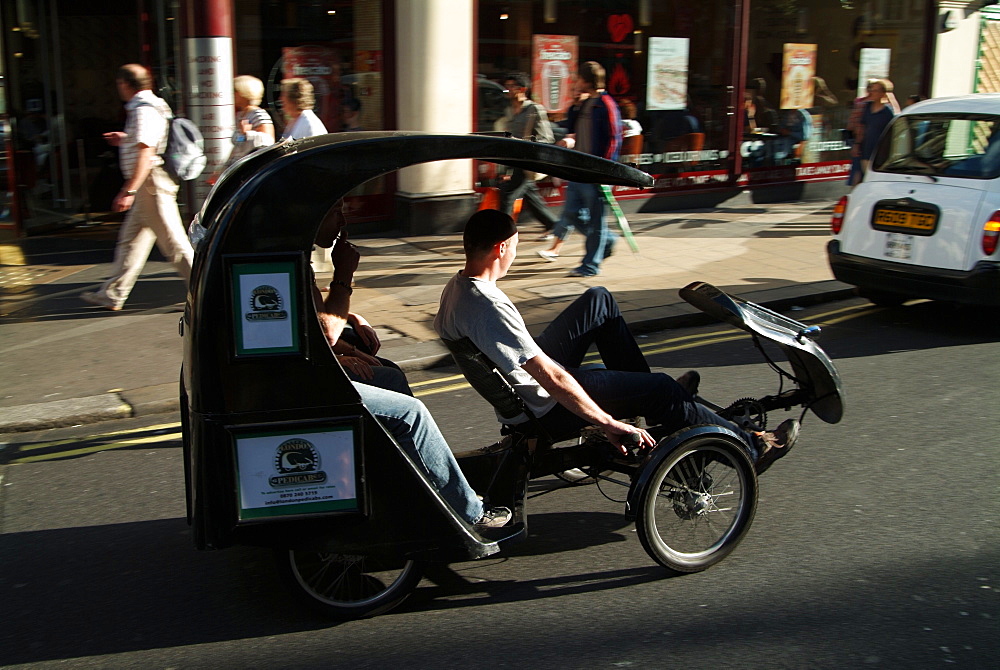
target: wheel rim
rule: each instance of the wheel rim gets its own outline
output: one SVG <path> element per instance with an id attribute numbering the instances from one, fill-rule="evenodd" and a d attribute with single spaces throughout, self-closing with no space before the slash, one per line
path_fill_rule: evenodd
<path id="1" fill-rule="evenodd" d="M 720 549 L 735 534 L 739 532 L 750 505 L 748 497 L 752 484 L 747 481 L 747 471 L 730 451 L 711 445 L 703 445 L 696 449 L 685 450 L 673 457 L 669 466 L 660 469 L 660 475 L 650 485 L 658 494 L 648 498 L 646 511 L 654 529 L 651 539 L 662 552 L 680 564 L 697 564 Z"/>
<path id="2" fill-rule="evenodd" d="M 386 560 L 371 556 L 339 554 L 329 552 L 289 550 L 289 560 L 294 578 L 305 592 L 323 604 L 343 608 L 365 608 L 394 596 L 395 592 L 403 588 L 408 577 L 417 568 L 413 560 Z"/>

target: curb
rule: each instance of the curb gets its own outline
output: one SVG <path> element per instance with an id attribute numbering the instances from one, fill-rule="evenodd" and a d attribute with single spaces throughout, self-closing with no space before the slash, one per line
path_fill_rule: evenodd
<path id="1" fill-rule="evenodd" d="M 179 411 L 178 387 L 176 383 L 167 383 L 86 397 L 2 408 L 3 416 L 0 420 L 0 434 L 35 431 L 124 418 L 139 417 Z M 779 310 L 846 299 L 856 295 L 854 287 L 835 280 L 827 280 L 805 284 L 747 292 L 739 296 L 773 310 Z M 406 373 L 448 365 L 452 356 L 439 341 L 416 342 L 405 337 L 384 343 L 379 353 L 396 362 Z M 629 324 L 636 334 L 664 329 L 687 327 L 717 323 L 713 318 L 682 301 L 655 308 L 655 313 L 643 318 L 641 314 Z"/>

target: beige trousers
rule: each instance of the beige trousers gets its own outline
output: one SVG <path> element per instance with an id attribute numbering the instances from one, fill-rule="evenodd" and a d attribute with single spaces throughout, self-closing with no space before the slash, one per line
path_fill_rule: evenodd
<path id="1" fill-rule="evenodd" d="M 179 214 L 176 198 L 179 187 L 161 167 L 154 167 L 136 195 L 119 233 L 111 276 L 98 291 L 98 295 L 107 298 L 114 306 L 121 306 L 127 299 L 145 264 L 155 242 L 162 253 L 187 284 L 190 276 L 193 251 Z"/>

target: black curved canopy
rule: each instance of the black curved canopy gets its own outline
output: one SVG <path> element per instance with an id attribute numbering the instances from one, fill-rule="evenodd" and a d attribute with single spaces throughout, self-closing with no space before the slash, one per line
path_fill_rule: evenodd
<path id="1" fill-rule="evenodd" d="M 535 171 L 578 182 L 649 187 L 654 181 L 648 174 L 630 166 L 557 146 L 492 135 L 452 135 L 397 131 L 330 134 L 276 145 L 252 155 L 234 166 L 221 178 L 201 211 L 200 222 L 211 231 L 206 241 L 213 245 L 225 243 L 225 253 L 248 253 L 309 248 L 325 212 L 341 197 L 368 180 L 409 166 L 435 161 L 474 158 Z"/>

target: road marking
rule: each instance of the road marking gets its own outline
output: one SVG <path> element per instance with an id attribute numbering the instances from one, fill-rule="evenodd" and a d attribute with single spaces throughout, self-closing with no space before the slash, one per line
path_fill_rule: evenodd
<path id="1" fill-rule="evenodd" d="M 9 463 L 16 464 L 22 464 L 26 463 L 60 459 L 92 453 L 146 444 L 172 441 L 182 439 L 182 433 L 177 432 L 116 442 L 77 449 L 12 459 Z"/>
<path id="2" fill-rule="evenodd" d="M 182 432 L 171 433 L 109 443 L 76 449 L 11 459 L 10 463 L 17 464 L 61 459 L 86 454 L 146 444 L 165 442 L 182 439 Z"/>
<path id="3" fill-rule="evenodd" d="M 438 379 L 426 380 L 419 382 L 415 382 L 410 384 L 411 388 L 446 382 L 447 381 L 453 381 L 459 379 L 464 379 L 464 375 L 458 374 L 460 375 L 454 375 L 443 377 Z"/>
<path id="4" fill-rule="evenodd" d="M 27 444 L 18 447 L 18 451 L 28 451 L 42 449 L 69 444 L 79 444 L 77 443 L 113 438 L 118 436 L 129 435 L 137 433 L 177 429 L 182 425 L 178 422 L 161 424 L 139 428 L 129 429 L 88 436 L 83 438 L 71 438 L 48 442 Z"/>

